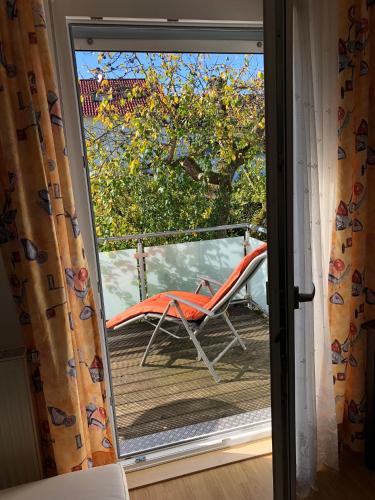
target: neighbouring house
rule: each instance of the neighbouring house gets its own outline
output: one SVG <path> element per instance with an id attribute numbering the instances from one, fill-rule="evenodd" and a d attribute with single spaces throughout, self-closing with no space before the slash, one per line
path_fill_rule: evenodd
<path id="1" fill-rule="evenodd" d="M 142 87 L 145 83 L 145 79 L 133 78 L 104 79 L 100 82 L 95 78 L 91 79 L 79 79 L 79 91 L 81 98 L 82 112 L 82 116 L 85 129 L 90 128 L 94 128 L 100 130 L 100 122 L 95 123 L 94 119 L 98 114 L 100 104 L 105 98 L 109 98 L 117 113 L 123 115 L 128 112 L 132 112 L 137 106 L 146 104 L 146 97 L 135 97 L 129 98 L 129 93 L 135 87 Z"/>

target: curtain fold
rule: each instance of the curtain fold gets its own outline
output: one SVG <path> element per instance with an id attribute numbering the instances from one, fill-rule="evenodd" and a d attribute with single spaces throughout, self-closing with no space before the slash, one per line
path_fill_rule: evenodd
<path id="1" fill-rule="evenodd" d="M 0 123 L 0 247 L 7 271 L 27 349 L 46 476 L 113 462 L 115 458 L 108 416 L 103 366 L 96 313 L 82 240 L 75 209 L 57 87 L 49 51 L 42 0 L 20 0 L 16 2 L 0 1 L 0 100 L 2 112 Z"/>
<path id="2" fill-rule="evenodd" d="M 337 98 L 337 63 L 335 30 L 337 15 L 335 3 L 322 0 L 295 0 L 294 6 L 294 175 L 295 281 L 302 291 L 311 292 L 313 282 L 317 291 L 313 303 L 302 305 L 295 315 L 296 399 L 297 486 L 299 497 L 306 497 L 314 485 L 317 468 L 324 464 L 334 468 L 338 467 L 337 431 L 330 351 L 327 281 L 331 234 L 334 218 L 337 143 L 336 120 Z"/>
<path id="3" fill-rule="evenodd" d="M 365 387 L 366 337 L 362 324 L 375 318 L 375 268 L 373 261 L 375 250 L 375 199 L 373 193 L 375 186 L 375 0 L 339 0 L 338 5 L 339 10 L 338 43 L 339 73 L 337 190 L 336 205 L 336 219 L 333 233 L 329 275 L 329 289 L 332 361 L 333 365 L 336 400 L 337 420 L 342 426 L 342 441 L 357 451 L 362 451 L 364 446 L 364 421 L 366 408 Z"/>

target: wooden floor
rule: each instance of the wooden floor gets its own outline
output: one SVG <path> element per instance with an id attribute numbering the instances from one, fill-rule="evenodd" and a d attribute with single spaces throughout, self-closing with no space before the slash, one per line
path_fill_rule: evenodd
<path id="1" fill-rule="evenodd" d="M 156 484 L 130 491 L 130 500 L 269 500 L 273 499 L 272 484 L 272 457 L 268 456 L 243 461 Z M 317 484 L 318 491 L 312 493 L 309 498 L 315 500 L 375 500 L 375 472 L 367 470 L 364 465 L 362 455 L 358 455 L 345 451 L 340 458 L 340 472 L 325 470 L 318 473 Z"/>
<path id="2" fill-rule="evenodd" d="M 375 500 L 375 472 L 367 469 L 364 464 L 364 454 L 354 453 L 348 450 L 344 450 L 340 457 L 340 471 L 338 472 L 326 468 L 318 473 L 317 484 L 317 491 L 312 493 L 309 499 L 318 500 Z"/>
<path id="3" fill-rule="evenodd" d="M 119 436 L 129 439 L 193 424 L 205 422 L 222 417 L 234 416 L 245 412 L 270 407 L 269 347 L 268 322 L 263 315 L 242 305 L 231 307 L 230 316 L 232 321 L 248 348 L 245 352 L 235 344 L 215 367 L 223 381 L 217 385 L 203 363 L 196 360 L 196 352 L 190 340 L 177 340 L 161 333 L 144 367 L 140 367 L 139 364 L 151 334 L 152 328 L 143 323 L 129 326 L 109 335 L 108 342 Z M 220 318 L 212 321 L 205 333 L 201 334 L 200 340 L 209 358 L 214 358 L 231 338 L 226 323 Z"/>
<path id="4" fill-rule="evenodd" d="M 272 488 L 272 460 L 271 455 L 250 460 L 243 461 L 171 480 L 130 491 L 130 500 L 271 500 L 273 495 Z"/>

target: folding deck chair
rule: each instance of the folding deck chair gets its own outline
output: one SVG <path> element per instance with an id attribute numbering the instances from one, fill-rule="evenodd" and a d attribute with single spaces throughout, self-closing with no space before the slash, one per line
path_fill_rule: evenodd
<path id="1" fill-rule="evenodd" d="M 246 347 L 230 320 L 227 311 L 231 301 L 240 289 L 248 282 L 265 259 L 267 254 L 267 244 L 264 243 L 244 257 L 226 281 L 222 284 L 211 278 L 204 276 L 198 276 L 200 281 L 195 293 L 179 291 L 170 291 L 157 294 L 131 307 L 107 321 L 106 325 L 108 329 L 116 330 L 137 321 L 142 320 L 152 325 L 154 329 L 140 365 L 143 366 L 159 331 L 166 333 L 171 336 L 178 339 L 189 337 L 198 352 L 198 359 L 203 361 L 216 382 L 220 382 L 220 377 L 213 367 L 236 342 L 246 351 Z M 197 338 L 211 318 L 223 317 L 234 337 L 217 356 L 214 360 L 210 361 Z M 162 326 L 165 321 L 176 323 L 185 328 L 187 335 L 182 337 L 168 330 Z M 198 294 L 204 286 L 208 289 L 211 296 Z M 212 285 L 220 286 L 215 294 Z M 151 320 L 158 320 L 156 324 Z"/>

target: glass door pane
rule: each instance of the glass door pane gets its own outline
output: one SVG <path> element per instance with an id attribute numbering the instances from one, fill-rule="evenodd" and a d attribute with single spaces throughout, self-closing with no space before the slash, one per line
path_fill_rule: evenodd
<path id="1" fill-rule="evenodd" d="M 262 140 L 263 78 L 263 56 L 240 53 L 162 53 L 77 51 L 75 55 L 93 206 L 96 224 L 105 319 L 109 320 L 122 311 L 160 293 L 174 291 L 190 293 L 193 298 L 201 275 L 212 278 L 212 290 L 205 286 L 199 290 L 199 296 L 209 298 L 228 278 L 244 257 L 266 240 L 265 199 L 265 158 Z M 155 326 L 155 321 L 134 322 L 106 333 L 112 381 L 120 456 L 138 458 L 152 451 L 207 439 L 224 439 L 230 436 L 263 435 L 271 430 L 268 309 L 266 295 L 267 265 L 265 261 L 251 279 L 235 295 L 228 310 L 229 317 L 244 344 L 233 344 L 214 366 L 221 382 L 216 382 L 199 357 L 194 346 L 181 325 L 165 325 L 172 335 L 162 331 L 143 366 L 141 361 Z M 175 165 L 160 162 L 164 147 L 168 147 L 172 128 L 165 116 L 166 123 L 150 141 L 152 114 L 146 106 L 159 107 L 160 92 L 173 108 L 173 118 L 191 122 L 191 130 L 182 122 L 173 150 Z M 200 344 L 210 360 L 216 358 L 234 336 L 222 315 L 210 321 L 199 336 Z M 226 163 L 232 165 L 229 212 L 225 217 L 220 191 L 223 187 L 211 181 Z M 195 149 L 196 167 L 211 172 L 205 180 L 192 175 L 180 164 L 192 142 Z M 209 146 L 202 145 L 203 134 L 232 141 L 234 149 L 231 158 L 226 158 L 226 149 L 214 142 Z M 260 136 L 247 143 L 254 125 L 249 117 L 253 100 L 259 101 L 254 111 Z M 192 103 L 182 114 L 176 111 L 189 91 Z M 147 78 L 159 79 L 160 88 L 154 99 Z M 208 134 L 195 125 L 198 116 L 212 132 Z M 135 150 L 134 143 L 143 132 L 146 141 Z M 217 108 L 221 100 L 228 109 L 226 118 Z M 146 114 L 149 121 L 144 123 L 142 131 L 135 130 Z M 226 123 L 229 132 L 220 132 L 221 122 Z M 206 101 L 205 105 L 193 112 L 199 100 Z M 236 154 L 244 159 L 235 163 Z M 254 225 L 256 219 L 264 225 Z"/>

